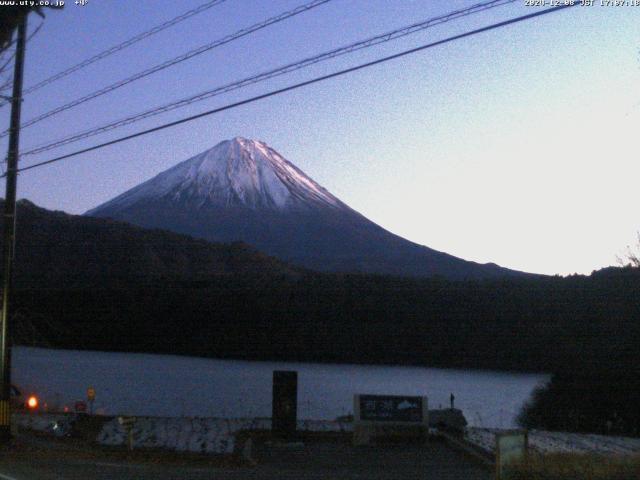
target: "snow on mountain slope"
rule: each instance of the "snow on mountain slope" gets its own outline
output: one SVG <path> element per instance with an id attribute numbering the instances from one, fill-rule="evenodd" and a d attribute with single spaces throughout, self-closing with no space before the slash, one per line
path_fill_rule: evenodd
<path id="1" fill-rule="evenodd" d="M 231 140 L 219 143 L 215 147 L 177 165 L 86 214 L 91 215 L 98 209 L 116 210 L 125 209 L 141 200 L 166 198 L 195 207 L 208 205 L 229 206 L 241 206 L 253 209 L 287 210 L 326 207 L 348 210 L 348 207 L 268 146 L 262 142 L 237 137 Z"/>
<path id="2" fill-rule="evenodd" d="M 395 235 L 369 220 L 342 202 L 263 142 L 236 137 L 181 163 L 86 213 L 91 216 L 112 218 L 148 228 L 159 228 L 218 242 L 244 241 L 263 252 L 296 265 L 322 271 L 372 273 L 415 276 L 441 275 L 448 278 L 483 278 L 523 274 L 491 264 L 476 264 L 414 243 Z"/>

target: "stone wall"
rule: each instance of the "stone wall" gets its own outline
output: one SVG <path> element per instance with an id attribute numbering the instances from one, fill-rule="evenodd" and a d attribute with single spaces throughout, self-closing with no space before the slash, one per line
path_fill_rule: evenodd
<path id="1" fill-rule="evenodd" d="M 236 446 L 236 437 L 239 432 L 249 430 L 271 430 L 271 420 L 267 418 L 237 418 L 233 419 L 213 418 L 193 418 L 137 417 L 131 427 L 133 448 L 155 448 L 186 452 L 221 454 L 232 454 Z M 77 417 L 69 414 L 15 414 L 13 418 L 15 424 L 22 428 L 45 432 L 60 436 L 72 434 Z M 95 439 L 98 444 L 116 446 L 128 444 L 128 430 L 114 417 L 104 417 L 104 422 Z M 353 430 L 351 424 L 334 421 L 312 420 L 299 420 L 297 428 L 303 432 L 345 432 Z"/>

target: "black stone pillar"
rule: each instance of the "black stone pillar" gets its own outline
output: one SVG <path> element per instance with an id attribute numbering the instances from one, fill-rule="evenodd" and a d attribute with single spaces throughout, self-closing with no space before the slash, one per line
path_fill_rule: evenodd
<path id="1" fill-rule="evenodd" d="M 272 433 L 283 438 L 291 438 L 296 434 L 297 418 L 297 371 L 273 371 L 273 378 L 272 413 Z"/>

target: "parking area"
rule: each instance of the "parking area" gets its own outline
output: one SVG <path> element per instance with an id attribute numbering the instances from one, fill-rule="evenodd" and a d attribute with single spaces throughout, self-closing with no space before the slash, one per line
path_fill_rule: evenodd
<path id="1" fill-rule="evenodd" d="M 0 452 L 0 478 L 12 480 L 33 480 L 50 479 L 63 480 L 120 479 L 199 480 L 203 479 L 234 480 L 244 479 L 267 480 L 311 479 L 316 480 L 354 479 L 393 480 L 431 479 L 436 480 L 489 480 L 494 477 L 488 469 L 472 458 L 450 447 L 442 440 L 434 439 L 424 443 L 397 443 L 353 447 L 348 435 L 325 436 L 294 442 L 273 441 L 268 436 L 254 440 L 250 456 L 254 463 L 204 455 L 193 455 L 140 450 L 129 453 L 122 449 L 107 449 L 77 441 L 56 439 L 24 433 L 18 439 L 18 447 Z"/>
<path id="2" fill-rule="evenodd" d="M 260 474 L 257 478 L 282 478 L 345 479 L 406 480 L 418 479 L 449 480 L 488 480 L 493 477 L 490 471 L 471 458 L 447 445 L 444 441 L 434 440 L 421 444 L 398 443 L 354 447 L 348 440 L 336 440 L 332 441 L 314 441 L 302 443 L 265 443 L 256 445 L 254 456 L 258 463 L 255 471 Z"/>

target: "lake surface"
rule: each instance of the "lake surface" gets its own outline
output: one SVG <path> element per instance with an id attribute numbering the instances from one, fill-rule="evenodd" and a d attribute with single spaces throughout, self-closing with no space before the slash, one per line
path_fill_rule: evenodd
<path id="1" fill-rule="evenodd" d="M 91 386 L 96 390 L 95 409 L 96 413 L 160 416 L 267 417 L 271 415 L 272 370 L 298 370 L 298 418 L 332 419 L 352 412 L 353 394 L 384 394 L 427 395 L 430 408 L 448 407 L 450 393 L 455 394 L 455 407 L 461 408 L 471 426 L 512 428 L 516 426 L 515 417 L 536 386 L 549 380 L 547 375 L 409 367 L 279 362 L 253 362 L 159 355 L 57 350 L 15 346 L 12 356 L 12 382 L 21 388 L 25 394 L 36 392 L 50 408 L 73 407 L 76 400 L 86 400 L 86 389 Z"/>

